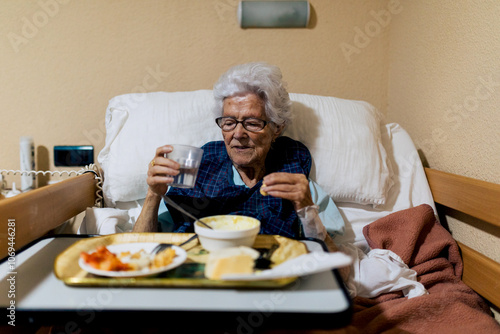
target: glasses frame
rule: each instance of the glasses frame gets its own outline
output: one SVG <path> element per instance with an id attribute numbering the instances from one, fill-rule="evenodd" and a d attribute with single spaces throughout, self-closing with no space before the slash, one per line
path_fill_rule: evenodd
<path id="1" fill-rule="evenodd" d="M 237 126 L 237 125 L 241 123 L 244 129 L 250 132 L 256 133 L 261 131 L 271 122 L 267 121 L 254 117 L 245 118 L 241 121 L 231 116 L 222 116 L 224 117 L 219 117 L 215 119 L 216 124 L 220 127 L 222 131 L 226 132 L 233 131 Z M 260 129 L 256 131 L 248 129 L 245 124 L 245 121 L 250 120 L 254 119 L 252 120 L 258 120 L 264 123 L 264 124 L 261 129 Z M 222 124 L 218 123 L 225 119 L 231 119 L 235 121 L 235 124 L 233 128 L 229 130 L 226 130 L 222 129 Z"/>

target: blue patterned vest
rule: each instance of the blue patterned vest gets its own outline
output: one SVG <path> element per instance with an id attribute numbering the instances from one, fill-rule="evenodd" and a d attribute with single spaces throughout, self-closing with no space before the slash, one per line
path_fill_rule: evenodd
<path id="1" fill-rule="evenodd" d="M 170 188 L 167 195 L 198 218 L 214 215 L 229 214 L 244 215 L 254 217 L 261 221 L 261 234 L 275 234 L 293 238 L 298 238 L 302 236 L 302 227 L 293 206 L 290 201 L 270 196 L 262 196 L 259 191 L 262 184 L 262 179 L 252 189 L 242 185 L 234 185 L 232 163 L 228 155 L 223 141 L 208 142 L 203 146 L 204 152 L 195 186 L 191 189 Z M 287 137 L 279 137 L 272 145 L 266 159 L 266 173 L 281 172 L 305 174 L 308 178 L 311 167 L 312 159 L 308 149 L 301 143 Z M 193 227 L 192 221 L 173 208 L 167 205 L 175 224 L 174 232 L 193 232 Z"/>

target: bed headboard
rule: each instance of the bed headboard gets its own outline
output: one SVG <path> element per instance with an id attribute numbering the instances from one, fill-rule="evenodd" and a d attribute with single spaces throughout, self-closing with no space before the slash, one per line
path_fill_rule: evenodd
<path id="1" fill-rule="evenodd" d="M 448 173 L 429 168 L 425 168 L 427 177 L 435 202 L 443 207 L 455 210 L 481 220 L 496 231 L 500 229 L 500 185 Z M 463 281 L 482 296 L 494 304 L 495 306 L 500 307 L 500 264 L 467 246 L 458 242 L 462 255 L 464 265 L 463 276 Z"/>

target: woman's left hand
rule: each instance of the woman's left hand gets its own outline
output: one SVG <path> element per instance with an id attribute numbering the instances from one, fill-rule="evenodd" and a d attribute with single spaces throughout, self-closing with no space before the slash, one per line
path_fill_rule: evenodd
<path id="1" fill-rule="evenodd" d="M 276 173 L 272 173 L 264 177 L 263 182 L 263 186 L 261 189 L 269 195 L 280 198 L 286 199 L 292 201 L 293 204 L 296 211 L 300 209 L 314 204 L 311 195 L 309 187 L 309 182 L 304 174 L 278 172 Z"/>

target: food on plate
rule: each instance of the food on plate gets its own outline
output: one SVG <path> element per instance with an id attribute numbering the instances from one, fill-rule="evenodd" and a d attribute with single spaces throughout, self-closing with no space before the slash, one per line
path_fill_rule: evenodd
<path id="1" fill-rule="evenodd" d="M 260 189 L 260 194 L 264 196 L 268 196 L 268 193 L 261 188 L 266 187 L 266 184 L 263 183 Z"/>
<path id="2" fill-rule="evenodd" d="M 80 256 L 85 262 L 94 268 L 101 270 L 112 271 L 118 271 L 131 270 L 131 265 L 124 263 L 120 260 L 116 254 L 112 253 L 104 246 L 99 246 L 94 253 L 90 253 L 82 252 Z"/>
<path id="3" fill-rule="evenodd" d="M 205 277 L 212 279 L 220 279 L 223 274 L 250 274 L 253 272 L 254 264 L 254 260 L 257 259 L 260 253 L 252 248 L 244 246 L 239 247 L 225 248 L 210 252 L 205 267 Z"/>
<path id="4" fill-rule="evenodd" d="M 251 217 L 240 216 L 232 215 L 228 215 L 226 216 L 218 216 L 212 217 L 214 218 L 209 217 L 202 219 L 204 223 L 208 224 L 211 227 L 215 230 L 244 230 L 251 229 L 258 225 L 259 221 Z"/>
<path id="5" fill-rule="evenodd" d="M 155 255 L 147 253 L 142 249 L 134 253 L 128 251 L 117 254 L 111 252 L 104 246 L 100 246 L 92 253 L 81 252 L 80 255 L 83 261 L 95 269 L 109 271 L 140 271 L 154 269 L 166 266 L 173 262 L 173 260 L 176 254 L 174 249 L 168 248 Z"/>
<path id="6" fill-rule="evenodd" d="M 151 266 L 153 268 L 158 268 L 166 266 L 173 262 L 173 260 L 176 255 L 175 250 L 171 248 L 167 248 L 156 255 L 153 259 Z"/>

